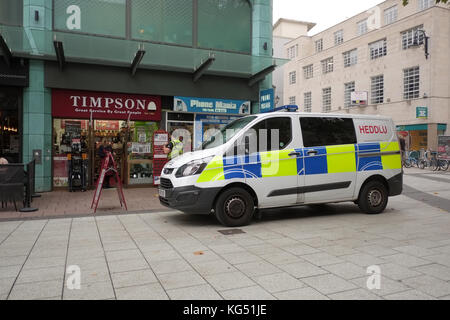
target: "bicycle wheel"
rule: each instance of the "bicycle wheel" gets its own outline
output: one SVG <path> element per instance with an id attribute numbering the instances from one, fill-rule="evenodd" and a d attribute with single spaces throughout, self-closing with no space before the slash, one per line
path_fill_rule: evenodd
<path id="1" fill-rule="evenodd" d="M 449 166 L 449 161 L 447 160 L 440 160 L 439 162 L 440 170 L 445 171 L 447 171 Z"/>
<path id="2" fill-rule="evenodd" d="M 411 168 L 412 164 L 410 160 L 409 159 L 405 159 L 403 162 L 403 166 L 406 168 Z"/>
<path id="3" fill-rule="evenodd" d="M 440 167 L 438 161 L 436 159 L 432 159 L 434 160 L 431 160 L 430 167 L 432 170 L 433 171 L 437 171 Z"/>
<path id="4" fill-rule="evenodd" d="M 424 169 L 426 166 L 426 161 L 424 160 L 420 160 L 418 164 L 418 166 L 420 169 Z"/>

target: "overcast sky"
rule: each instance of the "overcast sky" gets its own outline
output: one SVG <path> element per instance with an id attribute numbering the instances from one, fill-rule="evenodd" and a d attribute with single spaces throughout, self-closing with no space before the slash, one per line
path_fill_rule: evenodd
<path id="1" fill-rule="evenodd" d="M 273 24 L 280 18 L 292 19 L 316 23 L 317 25 L 310 31 L 309 35 L 313 35 L 324 30 L 357 14 L 367 10 L 384 1 L 382 0 L 273 0 Z"/>

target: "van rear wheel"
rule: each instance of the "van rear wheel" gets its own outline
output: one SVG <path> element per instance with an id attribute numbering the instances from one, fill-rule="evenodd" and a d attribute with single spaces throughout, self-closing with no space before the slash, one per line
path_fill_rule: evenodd
<path id="1" fill-rule="evenodd" d="M 254 202 L 252 196 L 245 190 L 241 188 L 230 188 L 219 195 L 215 205 L 215 216 L 220 223 L 227 227 L 235 227 L 248 225 L 250 223 L 254 213 Z"/>
<path id="2" fill-rule="evenodd" d="M 358 200 L 358 205 L 360 210 L 368 214 L 378 214 L 384 211 L 387 205 L 388 201 L 388 191 L 386 187 L 382 182 L 376 180 L 372 180 L 365 184 L 360 193 Z"/>

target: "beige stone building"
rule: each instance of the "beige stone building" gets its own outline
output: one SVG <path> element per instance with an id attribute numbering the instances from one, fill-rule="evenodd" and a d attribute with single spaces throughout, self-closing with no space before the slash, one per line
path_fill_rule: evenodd
<path id="1" fill-rule="evenodd" d="M 410 0 L 410 4 L 404 8 L 401 0 L 388 0 L 368 10 L 313 36 L 302 35 L 285 44 L 284 51 L 291 52 L 295 48 L 296 55 L 284 68 L 284 102 L 299 105 L 301 111 L 365 114 L 377 114 L 392 117 L 401 133 L 408 136 L 407 143 L 410 150 L 426 149 L 437 150 L 438 135 L 450 135 L 450 5 L 435 5 L 433 0 Z M 352 99 L 352 90 L 361 93 L 367 92 L 367 105 L 357 105 Z M 426 37 L 428 37 L 428 58 L 425 54 Z"/>

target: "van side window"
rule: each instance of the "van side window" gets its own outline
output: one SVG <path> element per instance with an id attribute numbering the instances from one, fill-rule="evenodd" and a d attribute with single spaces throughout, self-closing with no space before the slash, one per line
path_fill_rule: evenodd
<path id="1" fill-rule="evenodd" d="M 305 117 L 302 117 L 300 121 L 303 138 L 304 147 L 330 146 L 334 145 L 355 144 L 357 143 L 355 128 L 354 129 L 353 119 L 349 118 L 306 117 Z"/>
<path id="2" fill-rule="evenodd" d="M 258 123 L 244 135 L 250 137 L 250 141 L 258 145 L 250 148 L 259 152 L 281 150 L 285 149 L 292 140 L 292 125 L 290 117 L 280 117 L 276 118 L 270 118 L 262 121 Z"/>

